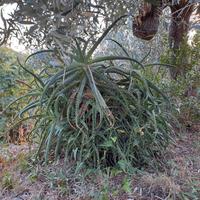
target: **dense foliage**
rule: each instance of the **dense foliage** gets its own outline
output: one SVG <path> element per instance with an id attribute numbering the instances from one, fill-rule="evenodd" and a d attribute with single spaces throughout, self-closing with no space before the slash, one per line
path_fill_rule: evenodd
<path id="1" fill-rule="evenodd" d="M 0 6 L 9 3 L 15 3 L 15 7 L 13 12 L 8 19 L 4 18 L 4 12 L 1 17 L 4 23 L 4 27 L 2 29 L 2 43 L 8 40 L 10 36 L 16 36 L 22 40 L 26 45 L 35 46 L 35 49 L 42 45 L 49 45 L 51 44 L 58 45 L 57 41 L 58 41 L 63 37 L 67 37 L 69 42 L 71 38 L 80 36 L 94 40 L 103 29 L 108 27 L 110 22 L 120 16 L 128 13 L 132 14 L 138 3 L 137 1 L 124 0 L 112 1 L 97 0 L 93 1 L 89 0 L 69 0 L 65 1 L 55 0 L 45 0 L 41 1 L 37 0 L 27 0 L 29 1 L 17 0 L 12 1 L 8 0 L 0 1 Z M 23 29 L 23 35 L 20 30 Z"/>
<path id="2" fill-rule="evenodd" d="M 16 98 L 17 94 L 15 94 L 19 92 L 18 96 L 19 94 L 20 96 L 20 91 L 18 85 L 16 81 L 19 76 L 19 70 L 17 69 L 16 52 L 12 51 L 11 49 L 5 48 L 1 48 L 0 51 L 0 110 L 1 114 L 0 119 L 0 136 L 2 137 L 6 130 L 6 126 L 11 119 L 16 114 L 17 110 L 15 112 L 14 110 L 17 106 L 14 107 L 9 109 L 6 113 L 2 114 L 3 111 L 10 102 Z"/>
<path id="3" fill-rule="evenodd" d="M 175 108 L 173 113 L 181 123 L 185 127 L 190 127 L 194 124 L 198 123 L 200 120 L 200 106 L 199 102 L 200 94 L 200 68 L 199 64 L 200 60 L 200 51 L 199 53 L 200 45 L 200 35 L 198 31 L 192 40 L 191 44 L 185 43 L 182 44 L 180 49 L 177 52 L 177 58 L 176 62 L 185 72 L 185 76 L 180 76 L 175 80 L 171 80 L 169 76 L 168 70 L 162 67 L 151 69 L 145 70 L 144 76 L 151 80 L 157 85 L 159 85 L 159 87 L 170 99 L 170 103 L 174 104 L 174 108 Z M 170 56 L 172 50 L 168 48 L 164 41 L 165 47 L 162 47 L 166 50 L 162 54 L 160 58 L 160 63 L 170 63 Z M 181 62 L 184 60 L 186 62 Z"/>

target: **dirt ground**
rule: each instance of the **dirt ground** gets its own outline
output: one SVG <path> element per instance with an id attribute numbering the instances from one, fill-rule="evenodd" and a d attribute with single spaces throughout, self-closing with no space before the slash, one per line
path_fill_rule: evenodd
<path id="1" fill-rule="evenodd" d="M 36 147 L 25 144 L 21 145 L 7 144 L 1 144 L 0 149 L 0 200 L 66 200 L 75 199 L 79 200 L 100 199 L 105 200 L 109 199 L 118 200 L 188 200 L 196 200 L 200 199 L 200 124 L 197 124 L 185 130 L 181 131 L 176 136 L 173 144 L 168 149 L 161 165 L 159 169 L 150 168 L 141 170 L 134 174 L 128 175 L 121 172 L 112 173 L 108 176 L 99 173 L 87 176 L 83 174 L 71 175 L 71 168 L 64 166 L 63 161 L 55 162 L 47 166 L 43 166 L 34 164 L 33 160 L 30 156 Z"/>

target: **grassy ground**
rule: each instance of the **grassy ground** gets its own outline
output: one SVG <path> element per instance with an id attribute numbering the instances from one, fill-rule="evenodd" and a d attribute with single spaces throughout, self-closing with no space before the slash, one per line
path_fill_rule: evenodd
<path id="1" fill-rule="evenodd" d="M 196 124 L 186 130 L 182 131 L 175 136 L 174 144 L 170 146 L 166 152 L 165 158 L 161 160 L 159 169 L 150 167 L 141 170 L 137 170 L 134 174 L 129 175 L 116 170 L 105 173 L 98 171 L 93 172 L 88 170 L 76 174 L 73 169 L 73 165 L 65 165 L 62 159 L 56 163 L 52 163 L 47 166 L 34 165 L 29 155 L 34 151 L 34 147 L 30 147 L 26 144 L 18 146 L 13 144 L 7 145 L 1 145 L 0 152 L 0 200 L 26 200 L 30 199 L 35 200 L 66 200 L 70 199 L 85 200 L 95 199 L 100 200 L 157 200 L 196 200 L 200 199 L 200 124 Z"/>

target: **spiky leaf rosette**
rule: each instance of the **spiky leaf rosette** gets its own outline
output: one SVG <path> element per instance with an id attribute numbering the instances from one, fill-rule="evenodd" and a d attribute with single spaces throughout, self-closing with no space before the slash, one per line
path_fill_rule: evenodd
<path id="1" fill-rule="evenodd" d="M 123 51 L 124 55 L 120 56 L 110 55 L 111 56 L 97 57 L 93 56 L 94 52 L 110 30 L 121 18 L 119 18 L 112 24 L 89 50 L 86 46 L 82 45 L 82 41 L 75 39 L 73 52 L 69 54 L 72 61 L 70 65 L 65 66 L 54 74 L 45 79 L 30 72 L 33 76 L 37 85 L 34 92 L 30 90 L 31 101 L 20 113 L 20 117 L 26 112 L 30 110 L 34 111 L 36 118 L 36 123 L 33 132 L 37 133 L 40 137 L 40 145 L 38 153 L 44 152 L 45 160 L 49 161 L 49 155 L 53 154 L 56 158 L 65 152 L 66 160 L 74 160 L 88 165 L 94 167 L 99 167 L 119 164 L 119 166 L 125 166 L 122 164 L 132 165 L 147 161 L 164 150 L 169 141 L 169 127 L 164 114 L 161 111 L 161 105 L 165 98 L 158 88 L 149 81 L 140 73 L 144 66 L 139 62 L 130 57 L 123 46 L 115 41 Z M 121 68 L 118 61 L 122 61 L 125 67 Z"/>

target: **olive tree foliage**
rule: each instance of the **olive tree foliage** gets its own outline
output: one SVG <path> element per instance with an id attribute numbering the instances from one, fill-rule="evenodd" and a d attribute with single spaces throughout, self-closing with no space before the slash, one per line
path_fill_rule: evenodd
<path id="1" fill-rule="evenodd" d="M 148 42 L 143 41 L 133 36 L 132 31 L 132 20 L 134 15 L 138 12 L 138 8 L 142 1 L 140 0 L 119 0 L 115 1 L 111 0 L 11 0 L 4 0 L 0 2 L 0 6 L 12 4 L 16 6 L 9 18 L 4 18 L 4 9 L 2 9 L 1 16 L 3 23 L 0 35 L 2 44 L 9 40 L 10 37 L 17 37 L 25 45 L 33 47 L 36 49 L 40 49 L 44 47 L 55 47 L 62 53 L 62 57 L 65 58 L 66 49 L 69 49 L 71 43 L 74 37 L 80 37 L 93 42 L 109 25 L 113 21 L 117 18 L 123 15 L 127 15 L 127 19 L 121 20 L 112 32 L 107 36 L 116 39 L 126 45 L 128 50 L 136 57 L 140 57 L 144 54 L 147 54 L 151 50 L 152 59 L 158 59 L 163 47 L 161 37 L 168 27 L 166 18 L 164 16 L 161 20 L 161 24 L 159 33 L 152 41 Z M 101 50 L 102 54 L 105 49 L 115 51 L 117 46 L 110 41 L 105 41 L 104 46 Z"/>
<path id="2" fill-rule="evenodd" d="M 3 16 L 3 12 L 2 10 L 1 17 L 4 23 L 4 29 L 1 30 L 2 43 L 6 41 L 12 33 L 19 38 L 21 36 L 28 44 L 35 45 L 41 45 L 45 44 L 47 45 L 57 42 L 55 43 L 59 44 L 59 39 L 64 37 L 68 39 L 68 38 L 77 37 L 83 36 L 88 39 L 91 38 L 91 40 L 95 39 L 100 32 L 109 25 L 109 23 L 119 16 L 130 13 L 133 13 L 137 3 L 139 2 L 134 1 L 120 0 L 116 1 L 108 0 L 107 1 L 101 0 L 15 0 L 11 1 L 9 0 L 5 0 L 0 2 L 0 6 L 10 3 L 16 3 L 16 8 L 7 21 Z M 23 29 L 23 33 L 22 35 L 21 29 Z"/>

